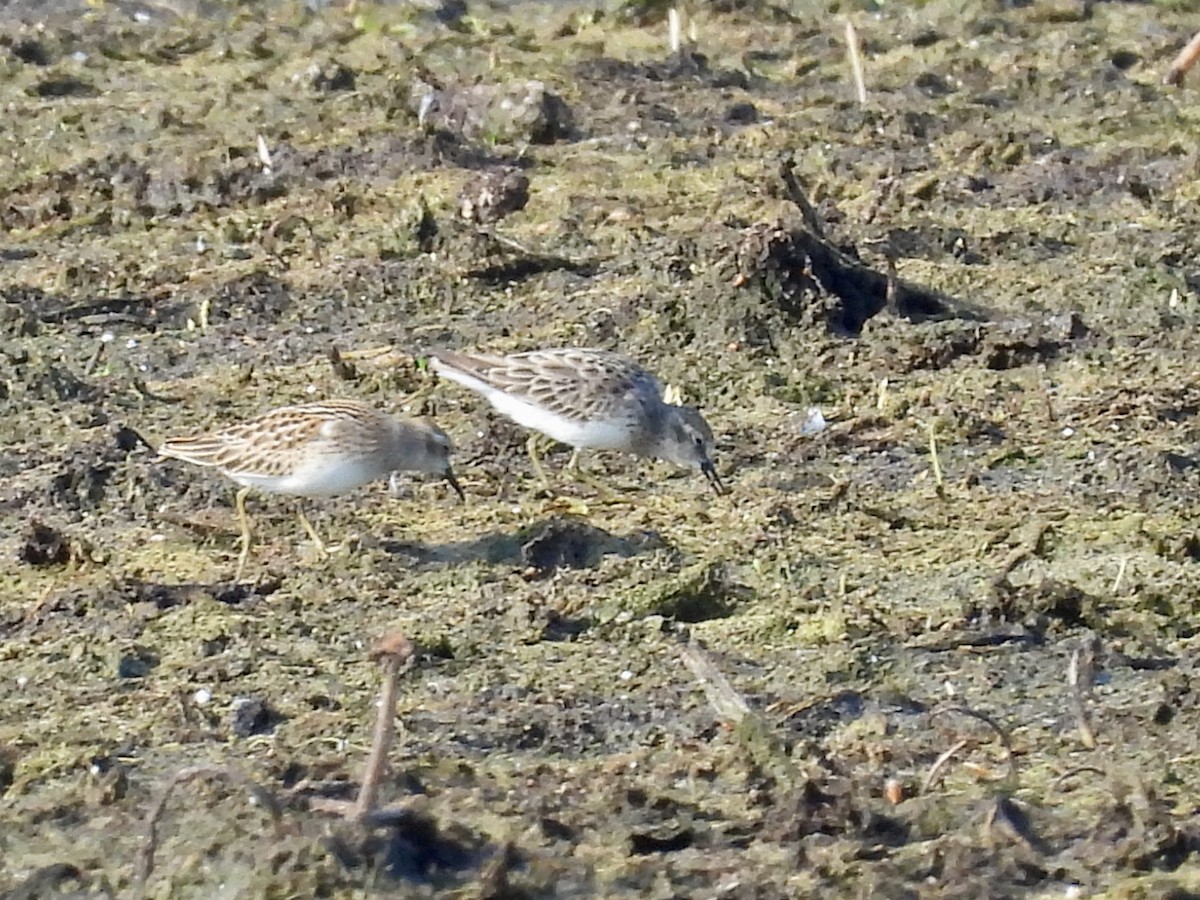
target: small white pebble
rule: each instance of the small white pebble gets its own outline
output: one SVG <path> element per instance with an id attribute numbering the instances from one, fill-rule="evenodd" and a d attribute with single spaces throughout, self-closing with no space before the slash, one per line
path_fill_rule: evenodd
<path id="1" fill-rule="evenodd" d="M 809 436 L 821 433 L 827 427 L 827 423 L 820 409 L 816 407 L 810 407 L 807 411 L 807 416 L 805 421 L 802 426 L 801 431 L 803 435 Z"/>
<path id="2" fill-rule="evenodd" d="M 126 349 L 135 349 L 138 345 L 138 341 L 134 338 L 128 338 L 125 343 Z"/>
<path id="3" fill-rule="evenodd" d="M 29 677 L 26 675 L 20 675 L 15 679 L 16 683 L 19 688 L 23 688 L 27 685 L 29 681 Z"/>
<path id="4" fill-rule="evenodd" d="M 211 702 L 212 698 L 211 692 L 206 689 L 202 688 L 196 691 L 193 696 L 194 703 L 198 706 L 204 706 Z"/>
<path id="5" fill-rule="evenodd" d="M 633 677 L 633 673 L 629 670 L 623 670 L 619 675 L 619 679 L 623 681 L 630 681 Z"/>
<path id="6" fill-rule="evenodd" d="M 115 339 L 115 335 L 112 332 L 106 331 L 100 335 L 100 339 L 101 343 L 107 343 L 111 342 Z"/>
<path id="7" fill-rule="evenodd" d="M 311 395 L 315 394 L 317 391 L 316 385 L 311 384 L 306 387 L 305 392 L 306 394 Z"/>
<path id="8" fill-rule="evenodd" d="M 1061 434 L 1064 438 L 1068 438 L 1072 437 L 1075 433 L 1074 429 L 1068 426 L 1063 428 Z"/>

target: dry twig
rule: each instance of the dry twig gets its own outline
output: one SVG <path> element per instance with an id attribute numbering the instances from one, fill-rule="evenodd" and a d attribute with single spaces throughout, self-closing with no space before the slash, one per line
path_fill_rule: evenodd
<path id="1" fill-rule="evenodd" d="M 799 209 L 805 228 L 819 238 L 824 239 L 824 223 L 820 215 L 808 199 L 795 173 L 795 160 L 790 154 L 781 161 L 779 173 L 789 200 Z"/>
<path id="2" fill-rule="evenodd" d="M 1094 646 L 1074 648 L 1068 665 L 1067 679 L 1071 695 L 1071 704 L 1081 742 L 1088 749 L 1095 749 L 1097 745 L 1095 734 L 1087 708 L 1087 698 L 1090 694 L 1094 671 Z"/>
<path id="3" fill-rule="evenodd" d="M 861 60 L 858 35 L 852 22 L 847 20 L 845 27 L 847 46 L 847 53 L 855 85 L 858 103 L 864 107 L 867 102 L 867 96 L 863 68 Z"/>
<path id="4" fill-rule="evenodd" d="M 1068 770 L 1057 776 L 1050 786 L 1050 790 L 1061 790 L 1063 782 L 1077 775 L 1088 773 L 1096 774 L 1102 776 L 1108 774 L 1102 767 L 1094 765 L 1082 765 Z"/>
<path id="5" fill-rule="evenodd" d="M 933 710 L 930 715 L 931 718 L 948 713 L 958 713 L 978 720 L 989 726 L 998 736 L 1007 754 L 1008 770 L 1007 781 L 1015 787 L 1016 779 L 1016 763 L 1010 735 L 994 718 L 989 715 L 964 706 L 954 706 Z M 922 790 L 924 792 L 933 785 L 938 771 L 968 742 L 960 741 L 940 756 L 935 762 L 925 780 Z"/>
<path id="6" fill-rule="evenodd" d="M 681 656 L 684 663 L 702 687 L 710 704 L 719 716 L 733 726 L 739 725 L 750 713 L 750 707 L 742 695 L 737 692 L 700 645 L 693 642 L 683 648 Z"/>
<path id="7" fill-rule="evenodd" d="M 383 669 L 383 681 L 371 750 L 364 768 L 364 774 L 359 794 L 351 816 L 358 821 L 363 821 L 374 811 L 377 804 L 378 790 L 386 765 L 387 757 L 394 735 L 395 704 L 399 674 L 410 666 L 415 655 L 415 648 L 411 641 L 399 633 L 392 632 L 380 639 L 372 650 L 371 657 L 379 661 Z"/>
<path id="8" fill-rule="evenodd" d="M 1188 71 L 1192 68 L 1200 57 L 1200 32 L 1197 32 L 1178 54 L 1163 79 L 1164 84 L 1173 85 L 1181 84 Z"/>
<path id="9" fill-rule="evenodd" d="M 941 771 L 953 756 L 960 750 L 967 746 L 969 742 L 965 739 L 957 742 L 940 755 L 931 767 L 922 785 L 921 792 L 923 794 L 928 792 L 932 787 Z"/>
<path id="10" fill-rule="evenodd" d="M 926 424 L 932 471 L 935 487 L 940 498 L 944 492 L 944 479 L 938 453 L 936 434 L 937 420 L 932 418 Z"/>
<path id="11" fill-rule="evenodd" d="M 682 649 L 681 658 L 703 689 L 710 704 L 718 716 L 730 724 L 736 738 L 755 764 L 764 770 L 772 773 L 781 783 L 791 786 L 802 784 L 803 777 L 783 743 L 769 726 L 753 712 L 746 700 L 730 683 L 699 644 L 692 642 Z"/>

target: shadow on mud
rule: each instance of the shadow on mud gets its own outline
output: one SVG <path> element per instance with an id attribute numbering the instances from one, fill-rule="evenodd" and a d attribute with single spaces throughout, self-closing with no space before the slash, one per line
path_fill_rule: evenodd
<path id="1" fill-rule="evenodd" d="M 656 532 L 645 532 L 622 537 L 577 518 L 566 516 L 553 516 L 521 528 L 513 534 L 490 533 L 464 541 L 431 546 L 394 540 L 382 541 L 380 547 L 387 553 L 412 558 L 417 564 L 455 564 L 480 561 L 495 565 L 519 565 L 534 578 L 562 568 L 581 569 L 596 568 L 606 556 L 612 555 L 627 558 L 664 549 L 670 545 Z"/>

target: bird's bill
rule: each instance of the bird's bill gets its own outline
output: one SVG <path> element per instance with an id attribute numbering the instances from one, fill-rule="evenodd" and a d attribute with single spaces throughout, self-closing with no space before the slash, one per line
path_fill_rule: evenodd
<path id="1" fill-rule="evenodd" d="M 465 502 L 465 494 L 452 469 L 447 467 L 444 474 L 446 480 L 459 497 L 461 501 Z"/>
<path id="2" fill-rule="evenodd" d="M 711 460 L 705 460 L 700 466 L 701 471 L 711 484 L 718 495 L 723 494 L 725 489 L 716 471 L 715 466 Z"/>

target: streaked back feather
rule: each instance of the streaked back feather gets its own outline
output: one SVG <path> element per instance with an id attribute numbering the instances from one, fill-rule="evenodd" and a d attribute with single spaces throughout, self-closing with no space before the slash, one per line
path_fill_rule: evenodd
<path id="1" fill-rule="evenodd" d="M 293 470 L 299 457 L 311 453 L 325 442 L 342 453 L 369 454 L 387 437 L 390 418 L 369 405 L 350 400 L 335 400 L 281 407 L 210 433 L 169 439 L 158 448 L 160 455 L 179 459 L 196 465 L 216 468 L 228 474 L 249 473 L 271 477 L 281 477 Z"/>
<path id="2" fill-rule="evenodd" d="M 628 404 L 655 407 L 661 404 L 661 385 L 652 374 L 628 358 L 606 350 L 579 348 L 564 348 L 511 354 L 504 357 L 444 351 L 434 356 L 444 366 L 457 370 L 511 396 L 532 402 L 567 418 L 583 420 L 618 414 Z"/>

